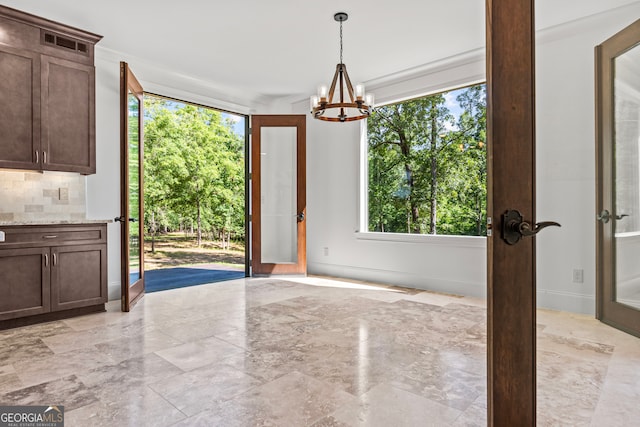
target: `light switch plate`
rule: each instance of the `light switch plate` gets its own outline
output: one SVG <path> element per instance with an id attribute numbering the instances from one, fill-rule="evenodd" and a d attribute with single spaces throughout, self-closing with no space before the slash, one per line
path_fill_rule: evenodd
<path id="1" fill-rule="evenodd" d="M 5 240 L 5 232 L 1 231 L 0 232 L 0 242 L 4 242 Z"/>
<path id="2" fill-rule="evenodd" d="M 68 201 L 69 199 L 69 189 L 67 188 L 59 188 L 59 200 L 62 201 Z"/>

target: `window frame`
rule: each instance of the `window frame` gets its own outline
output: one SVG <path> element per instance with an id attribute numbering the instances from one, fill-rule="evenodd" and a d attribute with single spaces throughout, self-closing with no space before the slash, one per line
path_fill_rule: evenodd
<path id="1" fill-rule="evenodd" d="M 461 247 L 480 247 L 486 245 L 486 236 L 431 234 L 404 233 L 369 231 L 368 216 L 369 212 L 368 181 L 369 170 L 368 159 L 368 118 L 360 121 L 359 156 L 359 176 L 358 191 L 359 189 L 357 212 L 358 212 L 357 225 L 354 235 L 357 240 L 390 242 L 438 244 Z M 486 78 L 464 80 L 455 84 L 444 86 L 436 86 L 430 91 L 417 93 L 399 98 L 390 98 L 376 105 L 376 107 L 400 103 L 482 84 L 487 85 Z"/>

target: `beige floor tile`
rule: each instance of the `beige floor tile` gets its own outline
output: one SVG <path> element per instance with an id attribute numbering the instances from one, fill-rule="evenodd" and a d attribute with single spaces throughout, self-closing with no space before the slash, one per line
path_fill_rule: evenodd
<path id="1" fill-rule="evenodd" d="M 486 303 L 483 299 L 454 296 L 351 280 L 336 280 L 321 277 L 246 279 L 147 294 L 129 314 L 120 312 L 118 301 L 108 303 L 106 312 L 0 332 L 0 404 L 64 403 L 68 425 L 85 425 L 273 426 L 444 425 L 467 426 L 486 425 Z M 538 310 L 538 425 L 636 425 L 640 415 L 640 339 L 618 331 L 590 317 L 548 310 Z"/>
<path id="2" fill-rule="evenodd" d="M 218 363 L 229 357 L 240 353 L 244 353 L 244 349 L 213 337 L 184 344 L 158 351 L 155 353 L 184 371 L 188 371 L 215 363 Z"/>
<path id="3" fill-rule="evenodd" d="M 115 401 L 99 401 L 65 413 L 65 426 L 70 427 L 76 426 L 81 427 L 89 426 L 94 427 L 132 426 L 141 427 L 145 426 L 154 427 L 170 426 L 186 418 L 184 414 L 148 387 L 143 389 L 137 389 L 132 393 L 123 393 L 122 399 Z"/>
<path id="4" fill-rule="evenodd" d="M 24 386 L 16 372 L 13 365 L 7 365 L 3 366 L 0 366 L 0 395 L 9 392 L 23 388 Z"/>
<path id="5" fill-rule="evenodd" d="M 13 364 L 17 374 L 24 386 L 31 386 L 61 378 L 71 375 L 78 375 L 94 368 L 113 363 L 113 360 L 107 355 L 94 348 L 84 348 L 86 349 L 76 350 L 66 353 L 55 354 L 35 360 L 24 360 Z"/>
<path id="6" fill-rule="evenodd" d="M 346 425 L 353 426 L 387 427 L 392 425 L 397 427 L 406 426 L 442 426 L 452 424 L 462 412 L 430 400 L 396 388 L 388 384 L 381 384 L 360 397 L 355 401 L 345 404 L 331 414 L 331 418 Z"/>
<path id="7" fill-rule="evenodd" d="M 330 385 L 297 372 L 292 372 L 276 380 L 250 390 L 224 402 L 219 402 L 210 409 L 177 424 L 182 427 L 205 426 L 307 426 L 326 416 L 341 405 L 355 401 L 355 397 L 342 391 L 336 390 Z"/>
<path id="8" fill-rule="evenodd" d="M 428 304 L 441 306 L 445 306 L 452 303 L 463 303 L 463 297 L 432 292 L 425 291 L 415 295 L 409 295 L 402 298 L 410 301 L 421 302 Z"/>
<path id="9" fill-rule="evenodd" d="M 66 411 L 70 411 L 94 403 L 99 399 L 74 375 L 63 378 L 41 383 L 37 385 L 10 392 L 0 396 L 0 401 L 4 405 L 24 405 L 28 406 L 33 405 L 60 405 L 64 406 Z"/>
<path id="10" fill-rule="evenodd" d="M 150 384 L 151 388 L 186 415 L 192 416 L 215 406 L 222 402 L 232 399 L 239 394 L 260 385 L 260 381 L 230 366 L 222 364 L 216 364 L 197 369 Z M 223 424 L 210 424 L 214 426 Z"/>
<path id="11" fill-rule="evenodd" d="M 117 362 L 177 346 L 182 344 L 182 342 L 173 338 L 166 334 L 155 330 L 143 334 L 128 336 L 94 345 L 98 350 Z"/>

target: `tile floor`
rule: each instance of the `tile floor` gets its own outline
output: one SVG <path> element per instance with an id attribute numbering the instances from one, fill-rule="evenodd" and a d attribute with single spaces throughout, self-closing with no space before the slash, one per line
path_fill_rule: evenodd
<path id="1" fill-rule="evenodd" d="M 121 313 L 116 302 L 108 304 L 108 312 L 0 332 L 0 405 L 33 404 L 64 404 L 67 426 L 478 426 L 486 426 L 486 328 L 485 303 L 480 300 L 392 287 L 319 278 L 239 280 L 148 294 L 131 313 Z M 640 340 L 620 332 L 586 316 L 538 310 L 538 425 L 640 426 Z"/>

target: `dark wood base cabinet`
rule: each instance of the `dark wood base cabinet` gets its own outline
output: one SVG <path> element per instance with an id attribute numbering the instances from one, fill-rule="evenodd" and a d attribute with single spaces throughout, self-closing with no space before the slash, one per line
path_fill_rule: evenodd
<path id="1" fill-rule="evenodd" d="M 0 231 L 5 232 L 5 242 L 0 242 L 0 330 L 33 323 L 63 318 L 94 311 L 104 311 L 104 305 L 107 301 L 107 263 L 106 224 L 77 225 L 33 226 L 0 226 Z"/>

